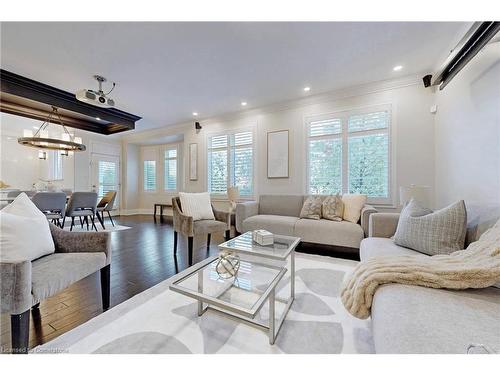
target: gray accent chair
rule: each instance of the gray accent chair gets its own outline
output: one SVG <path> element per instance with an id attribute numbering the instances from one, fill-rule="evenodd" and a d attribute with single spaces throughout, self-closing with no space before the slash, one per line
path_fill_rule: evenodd
<path id="1" fill-rule="evenodd" d="M 71 217 L 71 224 L 70 231 L 72 231 L 74 224 L 75 217 L 79 217 L 81 226 L 83 227 L 84 222 L 86 222 L 87 230 L 89 229 L 89 217 L 92 223 L 92 227 L 97 231 L 97 227 L 95 225 L 95 218 L 97 207 L 97 202 L 98 196 L 96 192 L 76 192 L 72 194 L 67 206 L 64 220 L 63 221 L 63 228 L 66 217 Z"/>
<path id="2" fill-rule="evenodd" d="M 109 191 L 102 198 L 97 205 L 96 215 L 103 229 L 105 229 L 104 220 L 104 213 L 107 212 L 110 220 L 114 227 L 114 223 L 110 211 L 113 210 L 114 203 L 117 195 L 117 191 Z"/>
<path id="3" fill-rule="evenodd" d="M 179 197 L 172 198 L 173 214 L 174 238 L 174 255 L 176 256 L 177 252 L 178 232 L 188 237 L 188 262 L 190 267 L 192 265 L 193 257 L 193 240 L 195 235 L 207 235 L 207 250 L 210 248 L 211 233 L 221 232 L 225 232 L 225 239 L 229 241 L 230 233 L 231 213 L 217 210 L 212 205 L 212 209 L 214 214 L 215 220 L 200 220 L 194 221 L 192 217 L 183 214 L 180 199 Z"/>
<path id="4" fill-rule="evenodd" d="M 35 194 L 32 198 L 32 202 L 36 205 L 38 209 L 44 213 L 48 220 L 62 228 L 62 221 L 64 221 L 65 214 L 66 208 L 66 194 L 63 192 L 40 192 Z"/>
<path id="5" fill-rule="evenodd" d="M 236 207 L 236 226 L 237 232 L 242 233 L 258 229 L 265 229 L 273 233 L 284 235 L 301 237 L 302 245 L 306 244 L 308 248 L 321 250 L 358 254 L 361 241 L 368 235 L 368 223 L 370 215 L 378 211 L 372 206 L 366 204 L 362 209 L 359 223 L 353 223 L 346 221 L 333 221 L 324 219 L 316 220 L 300 218 L 300 213 L 304 202 L 309 195 L 261 195 L 258 202 L 254 201 L 238 203 Z"/>
<path id="6" fill-rule="evenodd" d="M 38 309 L 39 303 L 63 289 L 95 272 L 100 271 L 103 310 L 108 310 L 110 303 L 110 272 L 111 252 L 108 233 L 71 233 L 63 230 L 52 224 L 49 224 L 55 247 L 55 252 L 32 261 L 28 260 L 0 261 L 0 284 L 1 312 L 11 314 L 11 338 L 13 353 L 27 353 L 29 344 L 29 337 L 30 309 Z"/>

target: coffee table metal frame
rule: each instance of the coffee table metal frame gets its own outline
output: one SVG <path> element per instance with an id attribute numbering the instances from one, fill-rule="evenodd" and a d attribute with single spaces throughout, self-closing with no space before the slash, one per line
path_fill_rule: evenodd
<path id="1" fill-rule="evenodd" d="M 242 321 L 255 327 L 263 330 L 268 333 L 269 343 L 273 345 L 293 301 L 293 298 L 285 301 L 277 297 L 275 291 L 276 287 L 288 270 L 284 267 L 280 267 L 252 261 L 251 263 L 275 269 L 279 271 L 275 277 L 269 284 L 266 289 L 251 309 L 244 308 L 240 306 L 217 299 L 232 287 L 238 287 L 233 283 L 228 283 L 228 286 L 215 297 L 209 296 L 203 293 L 203 270 L 216 260 L 218 256 L 212 256 L 198 263 L 175 276 L 169 288 L 174 291 L 194 299 L 198 301 L 198 316 L 202 315 L 209 309 L 217 312 L 236 320 Z M 267 300 L 269 304 L 269 321 L 268 325 L 256 321 L 255 318 Z M 197 291 L 182 286 L 177 284 L 191 277 L 198 272 L 198 282 Z M 281 315 L 276 325 L 276 313 L 275 304 L 276 300 L 286 303 L 285 309 Z"/>
<path id="2" fill-rule="evenodd" d="M 253 245 L 252 250 L 230 246 L 229 243 L 241 236 L 251 236 L 251 232 L 246 232 L 237 237 L 234 238 L 219 245 L 219 249 L 229 252 L 243 254 L 286 262 L 288 257 L 290 257 L 290 299 L 286 302 L 291 304 L 295 297 L 295 250 L 301 240 L 300 238 L 296 237 L 281 235 L 274 235 L 275 243 L 281 239 L 287 240 L 291 242 L 284 254 L 280 255 L 274 254 L 269 247 L 263 246 L 256 243 L 251 244 Z"/>

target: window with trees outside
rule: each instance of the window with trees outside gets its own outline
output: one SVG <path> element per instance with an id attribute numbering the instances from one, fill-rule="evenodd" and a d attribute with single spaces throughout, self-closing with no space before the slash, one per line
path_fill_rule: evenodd
<path id="1" fill-rule="evenodd" d="M 227 189 L 232 186 L 238 186 L 241 196 L 251 196 L 253 193 L 253 135 L 251 131 L 233 133 L 213 136 L 208 138 L 208 191 L 213 194 L 227 194 Z"/>
<path id="2" fill-rule="evenodd" d="M 357 193 L 366 194 L 370 203 L 379 204 L 391 204 L 390 175 L 390 109 L 387 105 L 379 108 L 368 110 L 349 111 L 323 116 L 316 116 L 307 119 L 308 140 L 307 145 L 307 188 L 309 194 Z"/>
<path id="3" fill-rule="evenodd" d="M 164 158 L 164 189 L 167 191 L 177 191 L 177 179 L 178 163 L 177 159 L 178 155 L 178 151 L 176 146 L 165 149 Z"/>

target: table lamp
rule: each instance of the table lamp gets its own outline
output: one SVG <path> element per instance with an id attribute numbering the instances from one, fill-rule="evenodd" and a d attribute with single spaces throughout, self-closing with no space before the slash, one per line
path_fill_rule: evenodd
<path id="1" fill-rule="evenodd" d="M 227 192 L 229 203 L 230 201 L 231 208 L 231 212 L 234 212 L 236 207 L 236 202 L 239 197 L 239 188 L 237 187 L 230 187 Z"/>

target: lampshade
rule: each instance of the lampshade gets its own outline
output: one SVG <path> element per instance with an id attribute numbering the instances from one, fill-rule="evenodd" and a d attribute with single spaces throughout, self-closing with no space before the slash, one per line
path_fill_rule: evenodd
<path id="1" fill-rule="evenodd" d="M 404 206 L 408 202 L 413 198 L 426 208 L 430 207 L 430 186 L 421 186 L 412 184 L 412 185 L 406 187 L 402 186 L 400 188 L 400 204 Z"/>
<path id="2" fill-rule="evenodd" d="M 237 187 L 230 187 L 227 192 L 228 198 L 229 201 L 232 202 L 236 202 L 236 201 L 239 197 L 239 188 Z"/>

